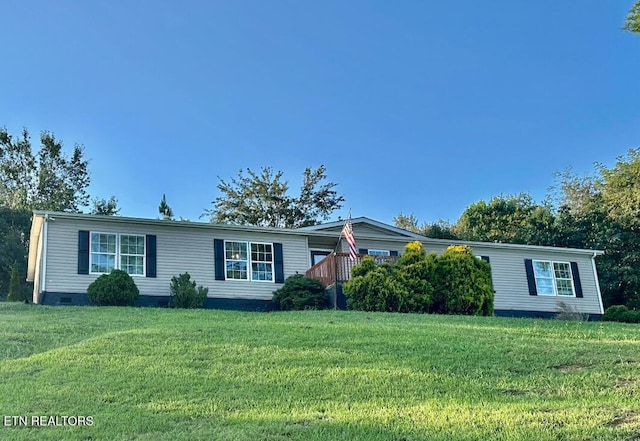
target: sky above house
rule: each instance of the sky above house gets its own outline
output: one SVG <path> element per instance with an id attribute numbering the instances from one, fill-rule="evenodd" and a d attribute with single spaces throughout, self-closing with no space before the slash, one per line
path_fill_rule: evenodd
<path id="1" fill-rule="evenodd" d="M 556 173 L 570 168 L 578 174 L 594 171 L 594 161 L 613 166 L 616 157 L 640 145 L 640 36 L 620 30 L 633 0 L 531 1 L 497 0 L 487 3 L 474 0 L 446 1 L 289 1 L 269 0 L 223 1 L 3 0 L 1 7 L 0 45 L 4 68 L 0 69 L 0 124 L 17 137 L 23 126 L 29 128 L 35 148 L 41 130 L 52 131 L 70 153 L 74 144 L 83 144 L 90 163 L 92 197 L 117 197 L 122 215 L 155 218 L 163 192 L 177 217 L 197 220 L 218 195 L 218 178 L 228 180 L 242 169 L 269 166 L 283 171 L 293 193 L 299 189 L 304 168 L 326 165 L 328 177 L 347 201 L 331 220 L 350 213 L 390 223 L 398 213 L 413 214 L 421 221 L 456 220 L 469 204 L 501 194 L 530 193 L 537 202 L 545 197 Z"/>

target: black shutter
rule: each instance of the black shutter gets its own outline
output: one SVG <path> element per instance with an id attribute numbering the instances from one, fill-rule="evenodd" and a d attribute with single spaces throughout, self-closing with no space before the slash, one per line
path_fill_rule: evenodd
<path id="1" fill-rule="evenodd" d="M 285 279 L 284 277 L 283 254 L 283 247 L 281 243 L 273 243 L 274 253 L 274 265 L 275 279 L 275 283 L 284 283 Z"/>
<path id="2" fill-rule="evenodd" d="M 570 262 L 573 280 L 575 289 L 575 293 L 577 298 L 583 298 L 583 293 L 579 274 L 577 262 Z"/>
<path id="3" fill-rule="evenodd" d="M 78 232 L 78 263 L 77 274 L 89 274 L 89 231 L 82 231 L 82 230 Z"/>
<path id="4" fill-rule="evenodd" d="M 398 251 L 390 250 L 390 256 L 393 257 L 397 257 L 398 255 Z"/>
<path id="5" fill-rule="evenodd" d="M 224 240 L 218 239 L 214 239 L 214 258 L 215 276 L 215 280 L 225 280 L 225 259 Z"/>
<path id="6" fill-rule="evenodd" d="M 526 272 L 528 284 L 529 292 L 530 295 L 535 296 L 537 295 L 537 289 L 536 287 L 534 273 L 532 261 L 531 259 L 526 259 L 524 260 Z"/>
<path id="7" fill-rule="evenodd" d="M 360 248 L 358 252 L 361 255 L 367 255 L 368 253 L 368 249 Z"/>
<path id="8" fill-rule="evenodd" d="M 480 256 L 480 258 L 484 261 L 488 263 L 490 263 L 490 259 L 489 256 Z"/>
<path id="9" fill-rule="evenodd" d="M 156 278 L 157 274 L 157 269 L 156 246 L 156 241 L 157 243 L 156 235 L 146 235 L 146 277 Z"/>

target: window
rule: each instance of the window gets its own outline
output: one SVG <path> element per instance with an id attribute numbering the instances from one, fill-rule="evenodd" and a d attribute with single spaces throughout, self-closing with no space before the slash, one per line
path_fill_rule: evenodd
<path id="1" fill-rule="evenodd" d="M 273 244 L 269 243 L 254 243 L 234 241 L 225 241 L 225 265 L 226 279 L 239 280 L 266 281 L 272 282 L 274 279 L 273 263 L 274 259 L 273 250 Z"/>
<path id="2" fill-rule="evenodd" d="M 144 275 L 145 236 L 137 235 L 124 235 L 124 234 L 120 236 L 120 268 L 131 275 Z"/>
<path id="3" fill-rule="evenodd" d="M 91 233 L 90 238 L 91 242 L 90 247 L 90 273 L 108 273 L 115 268 L 116 260 L 116 234 L 95 233 Z"/>
<path id="4" fill-rule="evenodd" d="M 248 279 L 248 274 L 247 270 L 248 266 L 247 242 L 225 242 L 226 277 L 227 279 L 246 280 Z"/>
<path id="5" fill-rule="evenodd" d="M 536 285 L 538 295 L 542 295 L 575 296 L 570 262 L 563 262 L 539 261 L 533 260 L 533 266 Z"/>
<path id="6" fill-rule="evenodd" d="M 388 250 L 381 250 L 369 249 L 368 251 L 368 255 L 377 256 L 390 256 L 390 251 Z"/>
<path id="7" fill-rule="evenodd" d="M 90 232 L 90 274 L 103 274 L 111 272 L 114 269 L 120 269 L 131 275 L 145 275 L 145 244 L 146 240 L 144 235 L 137 235 Z"/>
<path id="8" fill-rule="evenodd" d="M 257 281 L 257 280 L 264 281 L 273 281 L 273 253 L 272 244 L 252 243 L 251 246 L 251 256 L 252 280 Z"/>

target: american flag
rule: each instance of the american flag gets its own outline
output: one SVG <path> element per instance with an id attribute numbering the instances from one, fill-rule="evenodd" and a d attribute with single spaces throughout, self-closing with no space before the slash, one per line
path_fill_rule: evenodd
<path id="1" fill-rule="evenodd" d="M 346 222 L 341 233 L 349 244 L 349 249 L 350 257 L 351 261 L 355 261 L 357 256 L 357 251 L 355 239 L 351 223 L 351 217 Z"/>

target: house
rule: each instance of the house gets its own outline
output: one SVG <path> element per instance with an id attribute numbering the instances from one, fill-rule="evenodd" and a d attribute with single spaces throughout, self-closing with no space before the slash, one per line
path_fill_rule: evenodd
<path id="1" fill-rule="evenodd" d="M 48 305 L 88 305 L 87 288 L 98 276 L 116 268 L 126 270 L 133 278 L 140 291 L 139 306 L 166 306 L 168 302 L 170 279 L 187 271 L 197 283 L 210 288 L 205 307 L 259 310 L 272 309 L 272 293 L 282 285 L 286 277 L 298 273 L 319 278 L 332 292 L 334 305 L 343 306 L 341 283 L 348 280 L 353 262 L 348 258 L 346 241 L 340 239 L 343 222 L 334 222 L 297 229 L 286 229 L 67 213 L 34 211 L 30 239 L 27 280 L 34 283 L 33 302 Z M 450 244 L 470 245 L 474 254 L 490 262 L 495 292 L 494 308 L 497 315 L 526 316 L 550 316 L 555 313 L 558 301 L 563 300 L 579 311 L 598 319 L 603 312 L 595 260 L 602 251 L 498 243 L 468 242 L 429 238 L 364 217 L 351 219 L 360 255 L 369 254 L 381 260 L 396 257 L 410 241 L 420 241 L 428 252 L 442 253 Z"/>

